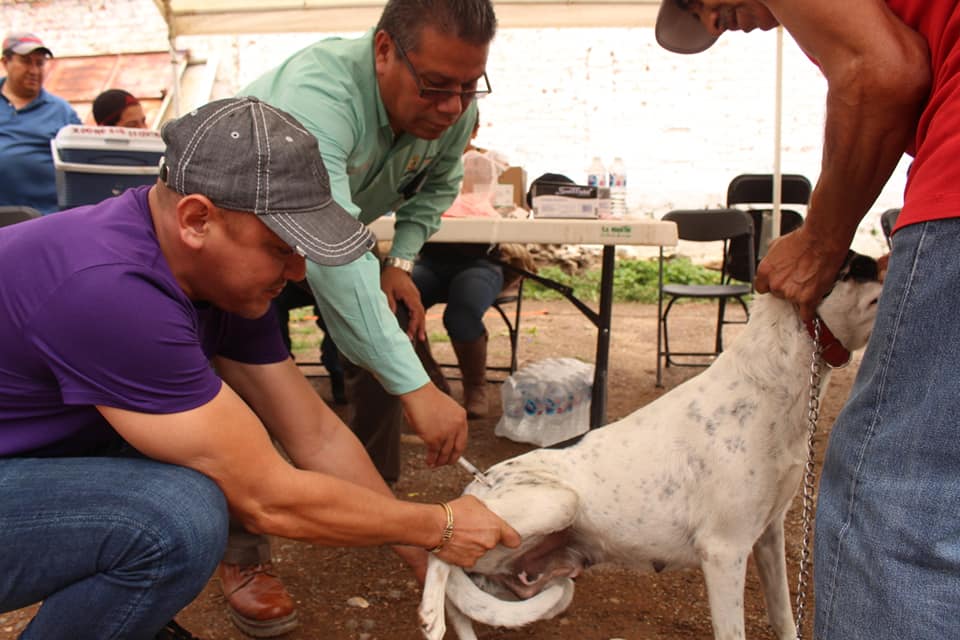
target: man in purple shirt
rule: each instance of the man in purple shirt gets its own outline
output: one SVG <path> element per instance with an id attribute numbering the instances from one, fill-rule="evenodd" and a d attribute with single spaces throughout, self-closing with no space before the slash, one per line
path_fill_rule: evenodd
<path id="1" fill-rule="evenodd" d="M 334 202 L 315 139 L 291 116 L 251 97 L 216 101 L 168 124 L 162 132 L 167 148 L 159 182 L 100 203 L 0 229 L 0 483 L 0 547 L 17 552 L 0 554 L 0 613 L 44 600 L 22 638 L 173 638 L 169 620 L 203 588 L 223 554 L 230 513 L 249 530 L 330 545 L 392 545 L 422 578 L 429 547 L 446 560 L 467 567 L 496 543 L 518 544 L 515 531 L 469 496 L 441 506 L 396 501 L 353 434 L 323 402 L 287 355 L 270 304 L 288 281 L 304 278 L 305 257 L 330 266 L 355 260 L 373 245 L 368 231 Z M 281 444 L 292 464 L 276 452 L 271 436 Z"/>

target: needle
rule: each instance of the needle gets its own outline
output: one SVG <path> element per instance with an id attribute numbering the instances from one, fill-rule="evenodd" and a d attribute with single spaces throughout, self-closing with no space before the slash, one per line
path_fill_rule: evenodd
<path id="1" fill-rule="evenodd" d="M 491 483 L 484 473 L 479 470 L 476 466 L 463 457 L 458 458 L 458 463 L 466 470 L 474 476 L 475 480 L 491 488 Z"/>

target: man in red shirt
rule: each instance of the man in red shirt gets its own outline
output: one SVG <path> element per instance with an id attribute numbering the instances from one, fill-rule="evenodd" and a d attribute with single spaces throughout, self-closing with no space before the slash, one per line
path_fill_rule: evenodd
<path id="1" fill-rule="evenodd" d="M 950 311 L 960 304 L 960 262 L 953 256 L 960 228 L 960 10 L 953 0 L 662 0 L 655 36 L 663 47 L 679 53 L 697 53 L 711 46 L 724 31 L 783 26 L 823 72 L 828 82 L 823 162 L 803 227 L 775 242 L 757 271 L 756 289 L 796 302 L 804 318 L 813 319 L 818 302 L 827 293 L 858 226 L 905 151 L 913 157 L 876 324 L 849 401 L 834 426 L 820 484 L 815 549 L 816 637 L 822 640 L 867 638 L 926 639 L 955 637 L 960 598 L 960 524 L 955 513 L 960 500 L 960 442 L 956 430 L 960 406 L 955 369 L 960 353 L 960 327 Z"/>

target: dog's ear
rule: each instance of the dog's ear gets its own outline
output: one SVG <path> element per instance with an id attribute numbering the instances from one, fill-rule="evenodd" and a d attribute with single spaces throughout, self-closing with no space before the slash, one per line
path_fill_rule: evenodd
<path id="1" fill-rule="evenodd" d="M 879 271 L 877 261 L 870 257 L 852 251 L 849 251 L 841 268 L 837 275 L 836 282 L 852 280 L 859 282 L 874 282 L 879 281 Z"/>

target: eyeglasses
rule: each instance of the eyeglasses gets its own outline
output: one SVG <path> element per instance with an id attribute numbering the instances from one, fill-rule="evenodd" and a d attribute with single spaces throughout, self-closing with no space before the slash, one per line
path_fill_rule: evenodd
<path id="1" fill-rule="evenodd" d="M 403 61 L 410 72 L 416 84 L 420 98 L 438 104 L 442 103 L 453 97 L 458 98 L 462 103 L 467 104 L 473 100 L 490 94 L 492 90 L 486 72 L 483 72 L 482 79 L 484 88 L 478 88 L 459 91 L 432 87 L 424 87 L 419 74 L 414 67 L 399 42 L 392 34 L 388 34 L 393 41 L 399 56 Z"/>

